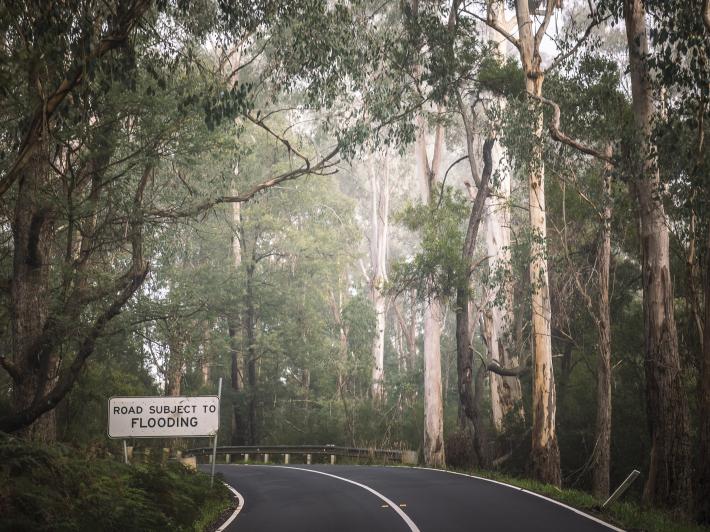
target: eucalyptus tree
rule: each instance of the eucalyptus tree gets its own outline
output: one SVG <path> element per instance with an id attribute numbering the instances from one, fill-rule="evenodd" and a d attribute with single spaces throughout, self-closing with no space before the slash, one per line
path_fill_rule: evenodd
<path id="1" fill-rule="evenodd" d="M 620 76 L 617 64 L 595 49 L 595 44 L 589 41 L 584 48 L 584 55 L 568 70 L 551 77 L 548 81 L 548 98 L 542 98 L 552 109 L 550 131 L 553 139 L 559 142 L 549 156 L 553 173 L 561 174 L 557 181 L 562 191 L 562 206 L 554 205 L 553 212 L 558 216 L 552 222 L 559 255 L 566 266 L 556 276 L 560 284 L 565 278 L 580 297 L 596 328 L 598 352 L 596 373 L 596 414 L 595 443 L 590 461 L 593 472 L 593 492 L 600 500 L 608 497 L 611 453 L 612 403 L 612 336 L 611 309 L 612 249 L 620 246 L 613 240 L 620 237 L 614 233 L 614 203 L 618 201 L 618 185 L 623 178 L 613 161 L 612 150 L 627 129 L 631 118 L 631 110 L 620 88 Z M 569 204 L 588 210 L 591 217 L 577 221 L 579 230 L 570 229 Z M 593 254 L 573 251 L 586 249 L 585 226 L 591 227 L 594 237 L 591 245 L 595 250 Z M 560 114 L 565 114 L 565 132 L 560 131 Z M 560 318 L 570 315 L 560 302 Z M 589 153 L 598 154 L 600 158 L 588 157 Z M 580 113 L 579 99 L 585 103 Z M 586 138 L 586 145 L 575 139 Z M 575 254 L 584 260 L 575 260 Z M 575 197 L 571 200 L 567 190 Z"/>
<path id="2" fill-rule="evenodd" d="M 626 151 L 622 159 L 614 159 L 609 154 L 576 141 L 560 130 L 560 109 L 555 103 L 539 97 L 554 109 L 550 128 L 553 138 L 606 162 L 628 175 L 629 192 L 636 199 L 639 209 L 646 351 L 645 358 L 648 417 L 652 442 L 650 468 L 644 492 L 647 500 L 655 504 L 688 508 L 691 479 L 690 470 L 690 438 L 687 400 L 683 388 L 675 318 L 668 217 L 662 196 L 658 192 L 661 185 L 657 143 L 654 133 L 654 124 L 659 116 L 654 84 L 651 74 L 653 69 L 646 23 L 646 3 L 639 1 L 624 1 L 621 6 L 617 3 L 603 3 L 595 15 L 605 12 L 623 16 L 629 57 L 633 127 L 629 136 L 622 133 Z M 667 11 L 649 2 L 649 8 L 658 14 L 666 14 L 671 21 L 682 11 Z M 663 19 L 656 30 L 662 44 L 669 33 L 662 24 L 675 25 Z M 689 71 L 702 71 L 697 58 L 706 52 L 702 46 L 694 49 L 696 58 Z M 680 44 L 688 50 L 688 41 Z"/>
<path id="3" fill-rule="evenodd" d="M 648 1 L 641 5 L 624 5 L 630 58 L 643 50 L 643 36 L 631 43 L 631 33 L 643 34 L 640 17 L 644 13 L 653 20 L 648 29 L 650 55 L 633 60 L 632 80 L 645 71 L 654 73 L 651 95 L 643 79 L 635 81 L 634 105 L 646 98 L 653 98 L 652 131 L 649 148 L 656 168 L 650 167 L 637 189 L 645 184 L 653 190 L 666 190 L 670 201 L 664 201 L 666 219 L 671 219 L 671 259 L 674 237 L 679 239 L 684 257 L 686 276 L 673 276 L 677 292 L 682 292 L 687 303 L 687 327 L 677 348 L 681 371 L 685 364 L 698 367 L 698 448 L 695 457 L 695 513 L 701 523 L 710 523 L 710 504 L 705 495 L 710 487 L 710 328 L 710 279 L 707 275 L 710 253 L 710 201 L 708 182 L 709 161 L 706 146 L 710 108 L 710 3 L 702 0 L 683 2 L 673 0 L 668 2 Z M 686 487 L 688 445 L 687 434 L 682 432 L 684 399 L 683 379 L 675 372 L 669 380 L 660 368 L 676 360 L 663 329 L 660 334 L 652 329 L 656 324 L 649 315 L 646 321 L 650 336 L 647 353 L 658 357 L 657 363 L 649 360 L 649 384 L 659 384 L 658 388 L 648 389 L 649 407 L 659 411 L 659 417 L 651 425 L 655 448 L 650 476 L 645 491 L 647 499 L 657 504 L 683 505 L 688 503 Z M 657 273 L 652 265 L 645 274 L 644 281 L 654 285 Z M 697 358 L 683 359 L 684 350 L 698 353 Z M 648 299 L 650 304 L 659 293 L 651 292 Z M 650 256 L 646 260 L 653 264 L 657 262 Z M 644 136 L 648 129 L 639 128 Z M 642 192 L 637 192 L 640 205 Z M 704 295 L 705 309 L 701 303 Z"/>
<path id="4" fill-rule="evenodd" d="M 193 217 L 223 203 L 246 202 L 259 192 L 286 180 L 323 170 L 334 157 L 337 149 L 315 162 L 307 160 L 239 194 L 204 192 L 197 196 L 187 183 L 179 190 L 163 185 L 181 183 L 184 176 L 172 171 L 171 159 L 178 149 L 194 148 L 198 132 L 214 130 L 223 119 L 246 111 L 247 86 L 222 90 L 202 52 L 207 38 L 216 33 L 227 39 L 278 18 L 282 23 L 304 6 L 266 2 L 255 9 L 251 3 L 223 5 L 201 4 L 197 7 L 136 1 L 98 3 L 72 2 L 58 6 L 37 2 L 9 4 L 0 11 L 2 30 L 3 129 L 0 133 L 4 156 L 0 178 L 6 236 L 5 268 L 11 352 L 0 359 L 13 382 L 14 411 L 0 418 L 1 430 L 25 432 L 48 440 L 54 437 L 53 410 L 73 386 L 107 324 L 115 318 L 144 281 L 150 265 L 144 252 L 144 227 L 162 220 Z"/>
<path id="5" fill-rule="evenodd" d="M 560 462 L 555 423 L 555 391 L 550 324 L 551 316 L 549 286 L 549 274 L 546 253 L 546 219 L 544 165 L 542 144 L 543 138 L 543 117 L 541 108 L 535 98 L 542 97 L 542 87 L 545 76 L 540 48 L 555 9 L 559 3 L 548 0 L 543 10 L 538 11 L 536 5 L 525 1 L 514 1 L 518 35 L 514 36 L 498 19 L 497 1 L 490 0 L 484 3 L 485 17 L 470 11 L 471 15 L 483 21 L 511 43 L 519 52 L 526 93 L 530 96 L 530 132 L 534 140 L 527 165 L 529 196 L 529 212 L 532 240 L 530 271 L 530 282 L 532 289 L 532 323 L 534 370 L 532 456 L 533 471 L 536 478 L 556 485 L 560 485 Z"/>

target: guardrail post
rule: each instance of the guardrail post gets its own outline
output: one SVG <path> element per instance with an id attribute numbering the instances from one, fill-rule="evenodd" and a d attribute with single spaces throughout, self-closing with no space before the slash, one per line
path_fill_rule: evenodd
<path id="1" fill-rule="evenodd" d="M 230 454 L 225 454 L 225 463 L 228 464 L 230 463 Z"/>
<path id="2" fill-rule="evenodd" d="M 284 458 L 284 462 L 285 464 L 289 464 L 289 457 L 290 459 L 289 453 L 285 453 Z"/>
<path id="3" fill-rule="evenodd" d="M 306 462 L 309 466 L 312 462 L 312 456 L 309 452 L 306 456 L 307 462 Z"/>
<path id="4" fill-rule="evenodd" d="M 208 456 L 208 463 L 211 464 L 212 464 L 213 460 L 213 456 L 211 454 L 209 455 Z"/>
<path id="5" fill-rule="evenodd" d="M 336 461 L 335 456 L 336 455 L 331 454 L 330 457 L 330 461 L 331 465 L 334 465 Z"/>
<path id="6" fill-rule="evenodd" d="M 624 481 L 601 506 L 604 508 L 618 499 L 628 488 L 633 482 L 640 474 L 640 472 L 634 469 Z"/>
<path id="7" fill-rule="evenodd" d="M 266 465 L 269 461 L 269 455 L 268 453 L 264 453 L 264 462 Z"/>
<path id="8" fill-rule="evenodd" d="M 244 456 L 244 462 L 248 462 L 249 460 L 249 453 L 245 453 Z"/>

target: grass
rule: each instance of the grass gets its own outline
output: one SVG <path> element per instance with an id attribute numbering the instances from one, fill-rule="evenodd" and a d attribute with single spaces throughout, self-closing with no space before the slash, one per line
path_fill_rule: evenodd
<path id="1" fill-rule="evenodd" d="M 171 530 L 183 532 L 201 532 L 232 504 L 231 492 L 220 482 L 216 482 L 214 488 L 210 488 L 209 476 L 188 469 L 177 463 L 160 464 L 159 462 L 128 466 L 111 457 L 87 458 L 81 450 L 58 445 L 48 446 L 35 444 L 0 433 L 0 529 L 20 532 L 25 530 L 60 531 L 150 531 Z"/>
<path id="2" fill-rule="evenodd" d="M 617 502 L 605 509 L 600 509 L 600 502 L 589 493 L 572 489 L 561 489 L 529 479 L 513 477 L 488 471 L 461 471 L 460 472 L 499 481 L 537 493 L 558 501 L 589 514 L 618 527 L 628 531 L 642 532 L 710 532 L 708 528 L 702 527 L 668 512 L 646 507 L 632 502 Z"/>

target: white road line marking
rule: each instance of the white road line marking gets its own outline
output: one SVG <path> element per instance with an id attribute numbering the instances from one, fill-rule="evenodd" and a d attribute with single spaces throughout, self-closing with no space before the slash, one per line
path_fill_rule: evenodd
<path id="1" fill-rule="evenodd" d="M 399 506 L 384 495 L 366 485 L 354 481 L 349 479 L 320 471 L 305 468 L 276 465 L 262 466 L 263 467 L 274 467 L 301 471 L 305 471 L 330 477 L 355 485 L 368 491 L 378 497 L 392 508 L 403 520 L 408 526 L 411 532 L 420 532 L 419 528 Z"/>
<path id="2" fill-rule="evenodd" d="M 215 532 L 223 532 L 234 520 L 244 507 L 244 499 L 242 495 L 235 489 L 231 485 L 224 483 L 235 495 L 239 502 L 237 507 L 233 513 Z"/>
<path id="3" fill-rule="evenodd" d="M 529 490 L 494 480 L 469 474 L 459 472 L 440 469 L 415 466 L 403 466 L 408 468 L 435 471 L 468 477 L 493 483 L 513 489 L 517 491 L 521 491 L 530 495 L 540 498 L 557 505 L 563 507 L 600 524 L 616 532 L 625 532 L 624 530 L 614 526 L 604 521 L 575 508 L 567 505 L 561 502 Z M 384 466 L 387 467 L 394 467 L 392 466 Z M 401 466 L 393 466 L 396 467 L 403 467 Z"/>

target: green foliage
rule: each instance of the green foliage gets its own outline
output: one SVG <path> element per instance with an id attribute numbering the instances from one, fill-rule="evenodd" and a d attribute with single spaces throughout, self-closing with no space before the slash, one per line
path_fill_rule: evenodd
<path id="1" fill-rule="evenodd" d="M 482 88 L 491 92 L 497 95 L 512 99 L 519 99 L 524 95 L 525 91 L 524 80 L 521 68 L 515 60 L 509 58 L 502 62 L 496 58 L 486 58 L 482 62 L 477 74 L 478 81 Z"/>
<path id="2" fill-rule="evenodd" d="M 127 466 L 112 458 L 82 457 L 85 450 L 60 446 L 45 447 L 0 434 L 0 529 L 16 531 L 32 530 L 79 531 L 101 530 L 112 531 L 197 530 L 194 524 L 202 518 L 206 508 L 227 508 L 231 499 L 228 489 L 218 482 L 214 488 L 209 488 L 209 477 L 189 470 L 178 464 L 151 464 Z"/>
<path id="3" fill-rule="evenodd" d="M 458 287 L 467 285 L 468 278 L 465 263 L 461 258 L 464 234 L 463 223 L 469 213 L 470 205 L 463 195 L 450 187 L 445 187 L 441 197 L 427 205 L 409 205 L 397 217 L 398 221 L 411 230 L 421 234 L 421 250 L 411 257 L 392 265 L 391 289 L 395 292 L 415 287 L 420 297 L 427 298 L 437 296 L 445 299 L 453 296 Z"/>

